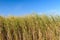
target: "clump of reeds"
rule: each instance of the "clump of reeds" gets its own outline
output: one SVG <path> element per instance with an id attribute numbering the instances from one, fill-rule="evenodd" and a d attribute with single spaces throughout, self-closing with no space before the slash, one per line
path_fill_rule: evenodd
<path id="1" fill-rule="evenodd" d="M 13 17 L 15 16 L 8 17 L 4 17 L 0 16 L 0 40 L 60 40 L 60 16 L 54 16 L 40 15 L 28 15 L 30 16 L 18 17 Z"/>

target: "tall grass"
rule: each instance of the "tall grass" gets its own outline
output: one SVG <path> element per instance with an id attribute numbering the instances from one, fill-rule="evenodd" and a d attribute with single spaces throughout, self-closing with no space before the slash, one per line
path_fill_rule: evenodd
<path id="1" fill-rule="evenodd" d="M 28 15 L 30 16 L 18 17 L 13 17 L 15 16 L 8 17 L 4 17 L 0 16 L 0 40 L 60 40 L 60 16 L 54 16 L 40 15 Z"/>

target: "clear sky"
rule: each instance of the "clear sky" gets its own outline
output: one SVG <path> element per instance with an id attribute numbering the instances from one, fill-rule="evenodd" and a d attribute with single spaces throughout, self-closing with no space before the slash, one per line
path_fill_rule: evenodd
<path id="1" fill-rule="evenodd" d="M 19 0 L 21 1 L 15 0 L 4 0 L 2 1 L 0 0 L 0 15 L 6 15 L 4 16 L 11 15 L 18 15 L 16 16 L 21 15 L 32 14 L 30 13 L 35 12 L 39 14 L 43 13 L 48 14 L 53 14 L 51 13 L 55 14 L 59 14 L 60 12 L 60 1 L 58 0 Z"/>

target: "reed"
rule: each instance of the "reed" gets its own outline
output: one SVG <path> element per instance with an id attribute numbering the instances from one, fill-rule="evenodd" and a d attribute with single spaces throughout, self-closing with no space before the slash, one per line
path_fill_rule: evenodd
<path id="1" fill-rule="evenodd" d="M 60 40 L 60 16 L 51 16 L 43 15 L 39 15 L 35 14 L 37 15 L 31 15 L 20 17 L 10 16 L 12 17 L 6 17 L 0 16 L 0 40 Z"/>

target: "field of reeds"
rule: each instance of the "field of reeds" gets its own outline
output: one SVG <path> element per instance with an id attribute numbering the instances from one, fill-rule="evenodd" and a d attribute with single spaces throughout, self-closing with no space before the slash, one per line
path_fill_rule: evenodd
<path id="1" fill-rule="evenodd" d="M 6 17 L 0 16 L 0 40 L 60 40 L 60 16 L 54 16 L 40 15 L 27 15 L 29 16 L 17 17 L 13 16 L 9 17 Z"/>

